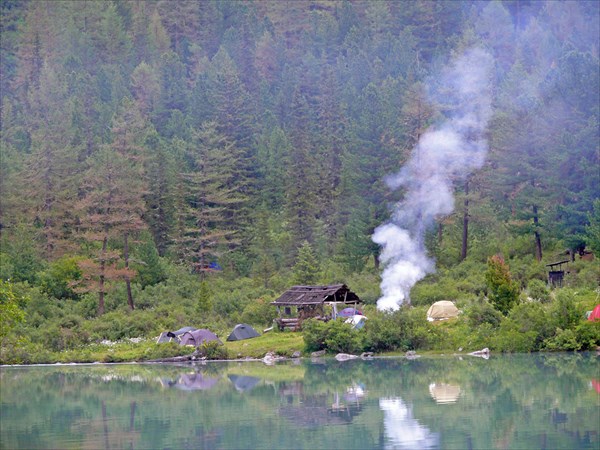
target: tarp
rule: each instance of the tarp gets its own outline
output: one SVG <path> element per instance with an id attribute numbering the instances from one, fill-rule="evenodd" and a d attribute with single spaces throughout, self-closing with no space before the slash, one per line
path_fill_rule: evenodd
<path id="1" fill-rule="evenodd" d="M 355 315 L 345 320 L 345 323 L 347 323 L 351 324 L 353 329 L 359 329 L 363 328 L 366 322 L 367 319 L 368 318 L 362 315 Z"/>
<path id="2" fill-rule="evenodd" d="M 171 333 L 176 336 L 180 336 L 187 332 L 196 330 L 196 328 L 195 327 L 187 326 L 185 327 L 183 327 Z"/>
<path id="3" fill-rule="evenodd" d="M 234 328 L 229 336 L 228 335 L 227 341 L 234 341 L 248 339 L 258 337 L 261 335 L 248 324 L 237 324 Z"/>
<path id="4" fill-rule="evenodd" d="M 210 331 L 206 329 L 199 329 L 192 331 L 187 331 L 181 336 L 180 345 L 192 345 L 196 347 L 208 342 L 217 341 L 220 345 L 222 343 L 215 334 Z"/>
<path id="5" fill-rule="evenodd" d="M 186 332 L 196 330 L 196 327 L 187 326 L 175 331 L 165 331 L 161 333 L 157 340 L 157 343 L 178 342 L 180 341 L 180 337 Z"/>
<path id="6" fill-rule="evenodd" d="M 600 320 L 600 304 L 598 304 L 593 310 L 589 317 L 588 316 L 588 320 L 592 321 L 596 320 Z"/>
<path id="7" fill-rule="evenodd" d="M 341 317 L 351 317 L 355 315 L 362 315 L 362 312 L 357 309 L 353 308 L 346 308 L 342 310 L 336 314 Z"/>
<path id="8" fill-rule="evenodd" d="M 455 305 L 450 301 L 438 301 L 431 305 L 427 313 L 427 320 L 431 321 L 438 320 L 442 320 L 452 318 L 457 316 L 459 312 Z"/>
<path id="9" fill-rule="evenodd" d="M 176 341 L 176 338 L 170 335 L 173 333 L 166 331 L 161 333 L 156 342 L 157 343 L 165 343 L 169 342 Z"/>

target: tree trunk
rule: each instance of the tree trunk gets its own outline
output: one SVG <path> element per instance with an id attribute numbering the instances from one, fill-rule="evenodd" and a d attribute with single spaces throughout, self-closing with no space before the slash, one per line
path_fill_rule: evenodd
<path id="1" fill-rule="evenodd" d="M 108 235 L 106 233 L 103 240 L 100 262 L 99 286 L 98 289 L 99 296 L 98 315 L 103 315 L 105 311 L 104 296 L 105 282 L 106 260 L 106 255 L 108 239 Z"/>
<path id="2" fill-rule="evenodd" d="M 101 402 L 102 419 L 105 444 L 105 449 L 110 449 L 109 439 L 108 420 L 105 401 L 103 399 Z"/>
<path id="3" fill-rule="evenodd" d="M 128 273 L 125 276 L 125 280 L 127 292 L 128 305 L 130 310 L 134 310 L 134 304 L 131 287 L 131 281 Z M 124 239 L 124 254 L 125 268 L 128 272 L 129 269 L 129 255 L 128 236 L 129 232 L 125 232 Z"/>
<path id="4" fill-rule="evenodd" d="M 541 237 L 538 228 L 539 221 L 538 220 L 538 210 L 537 205 L 533 205 L 533 214 L 534 226 L 535 248 L 535 257 L 538 262 L 542 260 L 542 252 Z"/>
<path id="5" fill-rule="evenodd" d="M 469 214 L 469 196 L 468 198 L 469 190 L 469 181 L 466 179 L 464 187 L 465 193 L 463 215 L 462 243 L 461 250 L 461 254 L 460 261 L 466 260 L 468 249 L 468 236 Z"/>

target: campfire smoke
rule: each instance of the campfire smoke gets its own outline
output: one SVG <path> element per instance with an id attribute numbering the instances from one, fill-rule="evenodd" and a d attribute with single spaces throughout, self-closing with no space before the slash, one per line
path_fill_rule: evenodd
<path id="1" fill-rule="evenodd" d="M 384 267 L 381 284 L 382 297 L 376 302 L 379 310 L 397 310 L 403 302 L 410 302 L 410 290 L 419 280 L 435 270 L 435 263 L 427 254 L 424 243 L 425 232 L 435 219 L 450 214 L 454 208 L 453 183 L 462 179 L 483 165 L 487 151 L 485 132 L 491 111 L 490 76 L 492 58 L 486 51 L 476 48 L 466 52 L 445 69 L 432 91 L 432 102 L 448 105 L 446 119 L 441 123 L 428 129 L 421 137 L 414 149 L 410 159 L 399 172 L 386 178 L 386 183 L 392 191 L 403 187 L 405 191 L 403 200 L 394 205 L 390 221 L 378 227 L 371 239 L 382 247 L 381 261 Z"/>

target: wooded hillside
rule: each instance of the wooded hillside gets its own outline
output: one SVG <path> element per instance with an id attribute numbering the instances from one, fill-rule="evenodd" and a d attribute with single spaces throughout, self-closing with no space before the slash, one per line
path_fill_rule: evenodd
<path id="1" fill-rule="evenodd" d="M 485 49 L 493 58 L 491 119 L 486 133 L 489 149 L 484 166 L 455 184 L 455 213 L 438 217 L 427 233 L 425 245 L 441 271 L 466 261 L 482 267 L 490 256 L 501 253 L 514 269 L 523 288 L 530 278 L 544 277 L 543 264 L 565 258 L 565 252 L 600 251 L 599 222 L 599 4 L 595 1 L 406 1 L 382 2 L 341 0 L 221 1 L 1 1 L 1 150 L 0 183 L 1 279 L 37 286 L 53 299 L 94 297 L 89 315 L 101 314 L 127 303 L 134 309 L 137 294 L 164 284 L 176 270 L 199 277 L 206 289 L 198 298 L 208 300 L 220 278 L 246 278 L 264 289 L 280 290 L 294 282 L 342 282 L 358 273 L 371 273 L 366 301 L 376 300 L 379 247 L 370 240 L 374 229 L 390 218 L 390 206 L 403 198 L 403 190 L 391 192 L 383 180 L 403 167 L 425 129 L 442 121 L 452 107 L 452 97 L 434 102 L 429 94 L 443 65 L 472 46 Z M 218 315 L 232 313 L 218 308 L 214 295 L 210 308 Z M 539 263 L 532 276 L 524 266 Z"/>

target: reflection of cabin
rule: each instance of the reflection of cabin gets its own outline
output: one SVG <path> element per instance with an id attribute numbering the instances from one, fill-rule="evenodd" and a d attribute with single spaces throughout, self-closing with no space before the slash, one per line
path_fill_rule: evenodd
<path id="1" fill-rule="evenodd" d="M 555 286 L 561 287 L 563 282 L 564 274 L 565 273 L 562 269 L 562 264 L 565 264 L 569 262 L 569 260 L 565 260 L 545 265 L 550 268 L 548 276 L 548 285 L 557 287 Z"/>
<path id="2" fill-rule="evenodd" d="M 282 294 L 278 299 L 270 304 L 277 306 L 279 317 L 276 321 L 281 331 L 285 328 L 299 329 L 303 320 L 309 318 L 316 318 L 320 320 L 328 320 L 337 315 L 337 308 L 338 304 L 355 306 L 361 302 L 358 296 L 349 290 L 347 286 L 343 284 L 320 286 L 294 286 Z M 331 307 L 331 314 L 326 310 L 326 306 Z"/>
<path id="3" fill-rule="evenodd" d="M 340 425 L 346 425 L 352 422 L 354 418 L 360 414 L 362 410 L 362 405 L 357 401 L 345 403 L 336 391 L 333 397 L 333 404 L 331 394 L 301 395 L 292 399 L 286 398 L 278 410 L 278 415 L 287 418 L 295 427 L 310 428 L 317 428 L 325 426 Z"/>

